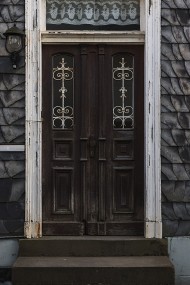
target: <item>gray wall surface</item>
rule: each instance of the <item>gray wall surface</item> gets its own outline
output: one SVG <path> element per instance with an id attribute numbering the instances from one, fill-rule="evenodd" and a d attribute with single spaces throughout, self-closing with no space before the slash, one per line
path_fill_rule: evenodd
<path id="1" fill-rule="evenodd" d="M 162 95 L 162 113 L 161 117 L 162 125 L 162 184 L 163 216 L 164 236 L 186 235 L 190 235 L 190 126 L 190 45 L 190 0 L 162 0 L 162 79 L 161 83 L 162 87 L 161 91 Z M 11 65 L 9 56 L 5 49 L 5 41 L 3 33 L 15 23 L 20 28 L 24 30 L 24 0 L 1 0 L 0 5 L 0 144 L 24 144 L 25 120 L 25 99 L 24 53 L 22 54 L 17 69 L 13 70 Z M 6 153 L 0 152 L 0 235 L 23 235 L 24 203 L 24 153 L 20 152 Z"/>
<path id="2" fill-rule="evenodd" d="M 15 23 L 18 28 L 24 30 L 24 0 L 0 0 L 0 145 L 8 144 L 9 145 L 23 145 L 25 141 L 25 91 L 24 58 L 24 52 L 22 53 L 16 70 L 13 69 L 9 56 L 5 48 L 5 38 L 2 34 Z M 25 181 L 24 176 L 25 160 L 25 156 L 24 152 L 6 152 L 0 151 L 0 237 L 17 236 L 23 236 L 24 210 L 24 187 Z M 17 256 L 18 252 L 18 240 L 12 239 L 0 239 L 0 284 L 7 285 L 11 285 L 11 267 Z"/>
<path id="3" fill-rule="evenodd" d="M 190 283 L 190 237 L 174 237 L 168 239 L 168 248 L 169 256 L 171 261 L 175 267 L 175 272 L 176 280 L 175 285 L 189 285 Z"/>
<path id="4" fill-rule="evenodd" d="M 5 38 L 3 33 L 15 23 L 18 28 L 24 30 L 24 0 L 1 0 L 0 3 L 0 145 L 5 144 L 15 144 L 19 145 L 24 144 L 25 138 L 25 97 L 24 52 L 21 55 L 17 69 L 13 69 L 12 66 L 9 55 L 5 48 Z M 23 236 L 24 209 L 24 180 L 25 156 L 24 152 L 4 152 L 0 151 L 0 236 Z"/>
<path id="5" fill-rule="evenodd" d="M 14 239 L 0 239 L 0 285 L 11 285 L 11 268 L 17 257 L 18 253 L 19 245 L 18 240 Z"/>
<path id="6" fill-rule="evenodd" d="M 161 116 L 162 130 L 162 146 L 161 150 L 162 154 L 162 198 L 163 228 L 164 236 L 178 236 L 190 234 L 190 44 L 190 0 L 162 0 L 162 64 L 161 95 L 162 112 Z"/>

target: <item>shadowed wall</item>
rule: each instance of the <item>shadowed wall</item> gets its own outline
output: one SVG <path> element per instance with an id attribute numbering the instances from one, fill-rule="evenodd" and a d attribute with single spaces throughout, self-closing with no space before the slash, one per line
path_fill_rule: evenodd
<path id="1" fill-rule="evenodd" d="M 18 28 L 24 31 L 24 0 L 1 0 L 0 3 L 0 144 L 16 145 L 20 145 L 24 144 L 25 138 L 25 97 L 24 52 L 22 52 L 17 69 L 13 69 L 9 56 L 5 48 L 5 38 L 2 34 L 15 23 Z M 24 174 L 25 156 L 24 152 L 4 152 L 0 151 L 0 236 L 23 236 L 24 209 Z"/>

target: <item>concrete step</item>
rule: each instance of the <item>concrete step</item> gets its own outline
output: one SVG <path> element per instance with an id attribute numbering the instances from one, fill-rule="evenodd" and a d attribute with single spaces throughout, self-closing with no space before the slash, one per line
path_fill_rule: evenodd
<path id="1" fill-rule="evenodd" d="M 59 256 L 72 256 L 87 257 L 92 256 L 96 257 L 101 256 L 167 256 L 167 239 L 149 239 L 134 237 L 92 237 L 86 236 L 84 237 L 45 237 L 38 239 L 20 239 L 20 245 L 19 256 L 52 256 L 50 257 Z"/>
<path id="2" fill-rule="evenodd" d="M 148 256 L 142 257 L 19 257 L 14 265 L 12 274 L 13 276 L 13 285 L 63 285 L 87 285 L 91 284 L 112 285 L 174 285 L 174 272 L 173 267 L 168 258 L 164 256 Z"/>

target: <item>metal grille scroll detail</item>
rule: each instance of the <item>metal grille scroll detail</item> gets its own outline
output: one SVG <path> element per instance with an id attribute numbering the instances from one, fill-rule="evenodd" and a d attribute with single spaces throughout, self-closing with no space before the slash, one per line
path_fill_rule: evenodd
<path id="1" fill-rule="evenodd" d="M 129 67 L 128 64 L 133 66 L 133 56 L 123 56 L 117 55 L 113 57 L 113 129 L 134 129 L 134 94 L 134 90 L 133 83 L 134 85 L 133 67 Z"/>
<path id="2" fill-rule="evenodd" d="M 53 78 L 53 115 L 53 128 L 64 129 L 72 129 L 74 125 L 74 109 L 73 111 L 74 101 L 73 95 L 74 91 L 73 88 L 74 70 L 73 65 L 74 67 L 72 56 L 68 55 L 63 56 L 61 55 L 57 55 L 53 57 L 53 68 L 52 72 Z"/>

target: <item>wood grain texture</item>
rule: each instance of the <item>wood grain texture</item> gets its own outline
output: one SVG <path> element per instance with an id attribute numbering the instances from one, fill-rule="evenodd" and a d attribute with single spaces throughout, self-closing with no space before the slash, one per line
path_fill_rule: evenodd
<path id="1" fill-rule="evenodd" d="M 142 108 L 143 104 L 143 47 L 129 46 L 105 46 L 101 45 L 69 46 L 43 46 L 43 77 L 44 83 L 43 94 L 44 98 L 43 113 L 43 144 L 44 148 L 43 157 L 43 204 L 44 234 L 70 234 L 69 224 L 73 227 L 73 235 L 79 234 L 98 235 L 124 235 L 143 234 L 143 206 L 144 188 L 143 153 L 144 145 L 143 120 L 144 112 Z M 51 110 L 52 106 L 52 88 L 51 84 L 52 78 L 51 64 L 52 56 L 58 52 L 63 56 L 69 53 L 73 55 L 74 61 L 74 95 L 74 129 L 60 129 L 52 128 Z M 135 125 L 134 130 L 117 129 L 113 127 L 112 74 L 112 60 L 116 53 L 130 57 L 134 60 L 134 92 L 127 96 L 134 96 L 134 117 Z M 54 174 L 54 179 L 52 179 L 52 169 Z M 61 222 L 64 226 L 61 231 Z M 116 88 L 121 89 L 120 84 Z M 68 90 L 66 96 L 70 95 Z"/>

